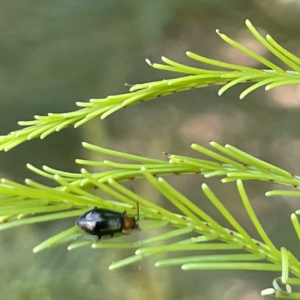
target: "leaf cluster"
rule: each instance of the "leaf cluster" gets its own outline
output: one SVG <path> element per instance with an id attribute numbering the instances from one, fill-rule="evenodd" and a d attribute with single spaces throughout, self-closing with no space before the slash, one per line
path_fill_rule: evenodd
<path id="1" fill-rule="evenodd" d="M 132 248 L 136 250 L 134 255 L 111 264 L 110 269 L 118 268 L 148 257 L 164 254 L 167 258 L 158 260 L 155 265 L 159 267 L 174 265 L 180 265 L 183 270 L 196 270 L 231 269 L 281 272 L 281 276 L 274 279 L 273 287 L 262 291 L 263 296 L 273 294 L 277 297 L 299 299 L 300 294 L 293 292 L 291 286 L 300 284 L 300 265 L 294 255 L 284 247 L 277 249 L 264 230 L 252 208 L 243 184 L 244 180 L 262 180 L 292 187 L 294 190 L 274 190 L 266 192 L 266 196 L 287 196 L 300 197 L 298 190 L 300 178 L 278 167 L 258 159 L 230 145 L 223 146 L 215 142 L 210 142 L 212 150 L 193 144 L 191 148 L 205 156 L 203 159 L 166 153 L 168 160 L 159 160 L 133 155 L 83 143 L 84 148 L 117 158 L 123 158 L 126 162 L 118 163 L 113 160 L 95 161 L 79 159 L 75 162 L 81 165 L 99 167 L 107 169 L 100 172 L 90 172 L 84 168 L 78 173 L 71 173 L 45 166 L 41 170 L 29 164 L 28 168 L 40 175 L 56 182 L 56 188 L 51 188 L 29 179 L 22 185 L 6 179 L 0 179 L 0 230 L 28 224 L 78 217 L 93 207 L 105 208 L 121 212 L 126 210 L 127 215 L 137 216 L 137 203 L 139 204 L 140 226 L 142 231 L 164 228 L 164 232 L 135 242 L 120 241 L 120 234 L 111 239 L 102 239 L 97 242 L 84 238 L 84 232 L 75 226 L 67 229 L 51 237 L 34 248 L 34 253 L 62 243 L 69 243 L 68 249 L 73 249 L 88 245 L 95 249 L 110 248 L 119 249 Z M 185 74 L 175 79 L 170 79 L 133 85 L 127 94 L 110 96 L 100 99 L 92 99 L 86 103 L 76 103 L 81 109 L 73 112 L 57 114 L 50 113 L 46 116 L 35 116 L 35 120 L 18 122 L 23 128 L 0 137 L 0 150 L 7 151 L 28 140 L 39 137 L 43 139 L 53 133 L 71 125 L 77 128 L 95 117 L 100 116 L 102 120 L 122 108 L 177 92 L 214 85 L 222 85 L 219 91 L 219 96 L 235 85 L 246 82 L 250 85 L 240 95 L 241 99 L 262 85 L 267 90 L 280 86 L 300 83 L 300 60 L 281 46 L 270 36 L 262 37 L 247 19 L 246 25 L 255 38 L 291 70 L 286 71 L 277 65 L 244 47 L 218 31 L 218 35 L 230 45 L 264 65 L 268 69 L 259 69 L 231 64 L 206 58 L 187 51 L 187 56 L 202 63 L 220 68 L 216 70 L 191 67 L 178 63 L 164 57 L 162 59 L 165 64 L 147 63 L 157 69 Z M 201 203 L 196 205 L 167 182 L 164 177 L 185 174 L 207 178 L 220 176 L 223 183 L 234 182 L 244 208 L 261 239 L 254 240 L 206 183 L 201 186 L 203 194 L 215 207 L 229 223 L 231 228 L 225 227 L 201 209 Z M 124 187 L 120 182 L 145 179 L 179 210 L 180 215 L 161 207 Z M 290 217 L 296 233 L 300 239 L 300 226 L 297 216 L 300 211 L 297 211 Z M 94 190 L 101 190 L 106 196 L 95 195 Z M 169 253 L 175 253 L 178 257 L 167 257 Z M 209 255 L 201 254 L 203 250 L 210 251 Z M 189 255 L 191 250 L 197 255 Z"/>

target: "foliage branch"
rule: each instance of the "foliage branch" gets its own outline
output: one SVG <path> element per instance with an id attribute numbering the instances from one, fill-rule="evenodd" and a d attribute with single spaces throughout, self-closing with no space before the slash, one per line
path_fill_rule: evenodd
<path id="1" fill-rule="evenodd" d="M 97 242 L 81 237 L 85 234 L 78 228 L 74 226 L 55 235 L 34 248 L 34 253 L 62 243 L 70 243 L 68 249 L 73 249 L 88 245 L 95 249 L 112 248 L 117 249 L 132 248 L 137 249 L 134 255 L 113 263 L 109 269 L 118 268 L 148 257 L 175 252 L 185 251 L 183 256 L 161 259 L 156 262 L 157 267 L 180 265 L 183 270 L 232 269 L 281 272 L 281 276 L 274 279 L 272 288 L 262 291 L 263 296 L 273 294 L 279 298 L 300 299 L 300 294 L 292 291 L 291 285 L 300 285 L 300 264 L 296 257 L 284 247 L 276 248 L 261 225 L 252 208 L 243 184 L 244 180 L 260 180 L 274 182 L 281 185 L 290 186 L 294 190 L 274 190 L 267 192 L 266 196 L 287 196 L 300 197 L 299 187 L 300 177 L 292 174 L 287 171 L 258 159 L 230 145 L 223 146 L 215 142 L 210 142 L 215 151 L 193 144 L 192 149 L 205 155 L 204 159 L 167 154 L 169 161 L 159 160 L 128 154 L 83 143 L 87 149 L 131 161 L 122 163 L 106 160 L 102 162 L 78 159 L 77 164 L 100 167 L 108 167 L 106 171 L 92 173 L 85 169 L 78 173 L 71 173 L 44 166 L 42 170 L 28 164 L 28 168 L 40 175 L 55 181 L 58 186 L 51 188 L 29 179 L 23 185 L 3 178 L 0 184 L 0 230 L 27 224 L 77 217 L 92 207 L 101 207 L 121 211 L 126 210 L 129 215 L 136 216 L 136 207 L 139 202 L 142 231 L 151 230 L 165 227 L 168 231 L 134 242 L 121 241 L 120 233 L 113 239 L 102 239 Z M 82 108 L 75 112 L 35 116 L 35 120 L 18 122 L 24 128 L 0 137 L 0 149 L 6 151 L 28 140 L 38 137 L 43 138 L 72 124 L 75 128 L 100 115 L 102 119 L 124 107 L 177 92 L 214 85 L 222 85 L 219 95 L 237 84 L 246 82 L 251 85 L 240 94 L 241 99 L 262 85 L 267 90 L 280 86 L 300 83 L 300 59 L 283 48 L 268 35 L 264 39 L 247 19 L 246 25 L 255 38 L 272 53 L 289 67 L 287 71 L 244 47 L 218 31 L 219 36 L 227 43 L 266 66 L 268 69 L 258 69 L 212 60 L 187 51 L 188 57 L 207 64 L 218 67 L 222 70 L 209 70 L 186 66 L 162 57 L 164 64 L 153 64 L 147 59 L 148 64 L 157 69 L 186 74 L 182 77 L 135 85 L 131 87 L 129 93 L 91 100 L 87 103 L 76 103 Z M 248 215 L 259 235 L 261 240 L 254 240 L 231 214 L 206 183 L 201 186 L 204 195 L 232 226 L 229 230 L 201 209 L 200 204 L 193 203 L 168 183 L 164 178 L 175 174 L 201 175 L 205 178 L 220 176 L 223 183 L 236 182 L 237 191 Z M 120 182 L 134 179 L 145 179 L 180 210 L 180 215 L 165 209 L 122 186 Z M 300 238 L 300 226 L 297 216 L 300 210 L 292 214 L 291 220 L 298 238 Z M 108 197 L 102 197 L 91 192 L 95 188 L 105 193 Z M 203 250 L 211 250 L 211 255 L 200 255 Z M 197 255 L 187 256 L 190 251 L 197 251 Z M 229 254 L 233 250 L 237 250 L 238 254 Z M 216 249 L 223 252 L 215 254 Z M 163 242 L 163 246 L 156 244 Z"/>
<path id="2" fill-rule="evenodd" d="M 263 85 L 268 90 L 285 85 L 294 85 L 300 83 L 300 59 L 282 47 L 269 34 L 264 39 L 247 19 L 246 25 L 255 38 L 281 61 L 286 64 L 289 70 L 287 71 L 263 57 L 246 48 L 217 30 L 218 35 L 227 43 L 268 68 L 269 69 L 257 69 L 249 67 L 227 63 L 207 58 L 188 51 L 187 56 L 192 59 L 201 62 L 210 66 L 215 66 L 220 68 L 220 70 L 213 70 L 191 67 L 175 62 L 165 57 L 161 57 L 164 64 L 151 63 L 147 58 L 147 63 L 156 69 L 186 74 L 187 75 L 181 77 L 133 85 L 127 94 L 114 95 L 99 99 L 92 99 L 88 102 L 78 102 L 77 105 L 83 108 L 73 112 L 63 113 L 50 113 L 46 116 L 34 116 L 35 120 L 27 121 L 20 121 L 19 124 L 25 128 L 13 131 L 6 135 L 0 136 L 0 150 L 7 151 L 28 140 L 39 137 L 43 139 L 54 132 L 57 132 L 69 126 L 79 127 L 94 118 L 99 116 L 104 119 L 113 113 L 125 107 L 154 99 L 178 92 L 215 85 L 223 85 L 217 94 L 221 95 L 230 88 L 240 83 L 248 83 L 251 85 L 240 94 L 240 99 L 244 98 L 250 93 Z"/>

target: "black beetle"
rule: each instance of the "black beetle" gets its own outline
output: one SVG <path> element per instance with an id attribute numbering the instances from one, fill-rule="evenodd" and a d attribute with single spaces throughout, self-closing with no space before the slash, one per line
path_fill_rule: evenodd
<path id="1" fill-rule="evenodd" d="M 91 210 L 87 212 L 80 216 L 76 222 L 76 225 L 81 229 L 89 234 L 97 236 L 99 240 L 103 236 L 107 235 L 111 235 L 111 237 L 116 233 L 122 233 L 123 230 L 138 229 L 138 225 L 137 222 L 139 218 L 139 209 L 138 211 L 138 215 L 137 219 L 130 217 L 126 215 L 126 211 L 120 212 L 115 211 L 101 208 L 96 208 L 96 207 Z"/>

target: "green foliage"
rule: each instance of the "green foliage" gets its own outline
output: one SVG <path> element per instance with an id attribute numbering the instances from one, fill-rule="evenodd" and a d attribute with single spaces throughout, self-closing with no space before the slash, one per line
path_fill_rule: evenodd
<path id="1" fill-rule="evenodd" d="M 226 42 L 240 51 L 256 60 L 269 69 L 257 69 L 223 62 L 206 58 L 190 52 L 186 53 L 188 57 L 211 66 L 217 66 L 222 70 L 210 70 L 186 66 L 172 61 L 164 57 L 161 58 L 166 65 L 158 64 L 151 64 L 149 60 L 146 60 L 148 64 L 157 69 L 186 74 L 188 75 L 173 79 L 168 79 L 135 85 L 130 88 L 130 92 L 125 94 L 109 96 L 105 98 L 97 99 L 92 99 L 88 102 L 78 102 L 77 105 L 83 108 L 73 112 L 63 113 L 50 113 L 46 116 L 35 116 L 35 120 L 29 121 L 20 121 L 18 125 L 25 126 L 25 128 L 10 132 L 8 135 L 0 136 L 0 150 L 7 151 L 28 140 L 39 137 L 43 139 L 52 133 L 72 125 L 76 128 L 80 126 L 94 118 L 100 116 L 102 120 L 122 108 L 146 101 L 178 92 L 214 85 L 224 85 L 219 91 L 220 96 L 227 90 L 237 84 L 246 82 L 253 84 L 240 94 L 240 98 L 242 99 L 251 92 L 264 85 L 266 90 L 285 85 L 300 84 L 300 59 L 295 56 L 282 47 L 268 35 L 264 38 L 260 35 L 247 19 L 246 24 L 250 31 L 258 41 L 290 68 L 288 72 L 273 63 L 244 47 L 218 31 L 219 36 Z"/>
<path id="2" fill-rule="evenodd" d="M 139 202 L 140 216 L 140 226 L 142 231 L 164 228 L 164 232 L 151 237 L 133 242 L 120 242 L 118 238 L 122 234 L 116 234 L 113 239 L 102 239 L 96 242 L 84 238 L 84 233 L 75 226 L 67 229 L 48 239 L 34 248 L 34 252 L 63 243 L 69 243 L 68 250 L 88 245 L 95 249 L 104 248 L 122 249 L 127 248 L 137 249 L 134 255 L 111 264 L 110 269 L 116 269 L 148 257 L 175 252 L 185 251 L 183 256 L 161 259 L 156 262 L 157 267 L 180 265 L 183 270 L 231 269 L 281 272 L 281 277 L 274 279 L 273 287 L 262 291 L 263 296 L 273 294 L 277 297 L 299 299 L 300 295 L 292 291 L 291 286 L 300 284 L 300 270 L 299 261 L 284 247 L 276 248 L 261 225 L 252 208 L 243 185 L 244 180 L 256 180 L 269 181 L 294 188 L 299 188 L 300 177 L 293 175 L 287 171 L 258 159 L 230 145 L 223 146 L 215 142 L 210 142 L 213 151 L 193 143 L 192 149 L 204 155 L 204 159 L 167 154 L 169 161 L 152 159 L 103 148 L 83 142 L 84 148 L 114 157 L 128 160 L 122 163 L 106 160 L 102 162 L 77 159 L 78 164 L 97 167 L 107 167 L 106 171 L 92 173 L 83 168 L 80 173 L 71 173 L 53 169 L 46 166 L 41 170 L 29 164 L 28 168 L 40 175 L 56 182 L 56 188 L 50 188 L 27 178 L 25 186 L 2 178 L 0 185 L 0 230 L 22 225 L 68 218 L 78 217 L 93 207 L 100 207 L 120 211 L 126 210 L 128 215 L 137 216 L 136 206 Z M 103 119 L 121 108 L 176 92 L 218 84 L 223 86 L 219 91 L 220 95 L 236 84 L 247 82 L 251 85 L 240 94 L 241 99 L 259 87 L 264 86 L 268 90 L 279 86 L 300 83 L 300 60 L 279 45 L 268 35 L 264 39 L 247 20 L 246 26 L 258 41 L 290 68 L 287 72 L 280 67 L 240 45 L 223 34 L 217 32 L 224 41 L 267 67 L 263 70 L 230 64 L 210 59 L 188 52 L 190 58 L 219 68 L 222 70 L 209 70 L 182 65 L 163 57 L 164 64 L 152 64 L 147 60 L 148 64 L 157 69 L 188 74 L 179 78 L 134 85 L 127 94 L 112 96 L 101 99 L 93 99 L 86 103 L 77 103 L 82 109 L 71 113 L 53 114 L 46 116 L 36 116 L 34 121 L 19 122 L 24 128 L 0 137 L 0 149 L 7 151 L 27 140 L 38 137 L 43 138 L 72 124 L 76 128 L 98 115 Z M 230 229 L 225 228 L 213 218 L 175 189 L 163 177 L 174 175 L 186 174 L 207 177 L 221 176 L 223 183 L 236 182 L 237 190 L 246 212 L 258 233 L 261 240 L 253 239 L 206 184 L 201 185 L 202 191 L 205 196 L 231 225 Z M 141 179 L 146 180 L 172 203 L 180 211 L 180 215 L 159 206 L 124 187 L 119 182 Z M 273 190 L 266 193 L 267 196 L 281 195 L 299 197 L 300 191 Z M 297 216 L 300 210 L 291 215 L 291 219 L 298 238 L 300 238 L 300 226 Z M 91 192 L 98 189 L 107 194 L 105 198 Z M 211 251 L 211 255 L 201 255 L 202 250 Z M 239 254 L 228 254 L 234 249 Z M 191 250 L 197 255 L 188 256 Z M 285 284 L 285 290 L 281 288 L 280 284 Z"/>

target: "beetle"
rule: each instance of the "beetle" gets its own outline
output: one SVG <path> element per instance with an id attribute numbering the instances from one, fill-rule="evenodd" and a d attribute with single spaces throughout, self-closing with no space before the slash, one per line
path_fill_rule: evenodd
<path id="1" fill-rule="evenodd" d="M 133 217 L 126 215 L 126 211 L 120 212 L 115 211 L 96 207 L 89 211 L 88 211 L 79 217 L 75 224 L 84 231 L 90 234 L 98 237 L 98 241 L 102 236 L 111 235 L 112 238 L 115 233 L 121 233 L 124 231 L 122 230 L 139 229 L 137 222 L 139 218 L 139 208 L 137 219 Z"/>

